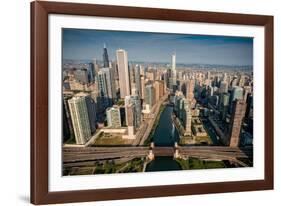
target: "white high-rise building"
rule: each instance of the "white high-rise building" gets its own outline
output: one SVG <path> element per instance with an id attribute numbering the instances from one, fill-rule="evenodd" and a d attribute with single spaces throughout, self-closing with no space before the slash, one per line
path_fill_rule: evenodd
<path id="1" fill-rule="evenodd" d="M 173 72 L 176 68 L 176 54 L 173 54 L 172 57 L 172 70 Z"/>
<path id="2" fill-rule="evenodd" d="M 68 100 L 69 108 L 75 136 L 76 142 L 76 144 L 84 144 L 90 139 L 91 135 L 91 130 L 88 113 L 85 97 L 81 96 L 76 96 Z"/>
<path id="3" fill-rule="evenodd" d="M 176 85 L 176 75 L 177 77 L 176 70 L 176 54 L 173 54 L 172 57 L 172 66 L 171 70 L 172 80 L 172 84 L 175 85 Z"/>
<path id="4" fill-rule="evenodd" d="M 85 99 L 86 104 L 87 108 L 88 115 L 89 119 L 90 129 L 91 127 L 91 133 L 94 133 L 96 130 L 96 104 L 95 102 L 88 93 L 85 93 L 81 92 L 79 93 L 78 93 L 74 96 L 80 97 L 84 97 Z"/>
<path id="5" fill-rule="evenodd" d="M 130 84 L 128 60 L 127 52 L 125 50 L 121 49 L 120 49 L 116 51 L 117 62 L 118 68 L 119 80 L 120 94 L 121 98 L 126 98 L 124 97 L 130 95 L 131 89 Z"/>
<path id="6" fill-rule="evenodd" d="M 155 90 L 152 84 L 147 84 L 145 87 L 145 98 L 144 100 L 145 104 L 149 111 L 150 113 L 150 111 L 154 105 L 155 103 Z"/>

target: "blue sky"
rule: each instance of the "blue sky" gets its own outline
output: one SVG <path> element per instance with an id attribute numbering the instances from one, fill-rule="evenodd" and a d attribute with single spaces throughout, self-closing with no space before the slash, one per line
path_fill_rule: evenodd
<path id="1" fill-rule="evenodd" d="M 188 63 L 211 64 L 234 65 L 252 65 L 253 59 L 253 38 L 239 37 L 209 36 L 198 35 L 176 34 L 157 33 L 135 32 L 113 31 L 106 31 L 79 29 L 63 29 L 63 59 L 86 60 L 95 58 L 102 61 L 103 45 L 105 43 L 107 47 L 110 60 L 116 60 L 115 51 L 120 48 L 125 49 L 128 53 L 129 61 L 163 62 L 170 62 L 172 53 L 176 52 L 177 58 L 177 63 Z"/>

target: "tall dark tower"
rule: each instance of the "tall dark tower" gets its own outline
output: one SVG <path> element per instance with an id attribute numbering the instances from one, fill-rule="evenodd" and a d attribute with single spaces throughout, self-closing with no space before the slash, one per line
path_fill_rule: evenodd
<path id="1" fill-rule="evenodd" d="M 104 45 L 103 56 L 104 68 L 108 68 L 109 66 L 109 59 L 107 49 L 105 43 Z"/>

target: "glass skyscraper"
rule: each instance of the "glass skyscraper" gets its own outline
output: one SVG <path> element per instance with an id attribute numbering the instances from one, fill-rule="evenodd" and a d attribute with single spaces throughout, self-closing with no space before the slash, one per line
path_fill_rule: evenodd
<path id="1" fill-rule="evenodd" d="M 104 43 L 103 56 L 103 66 L 105 67 L 109 67 L 109 59 L 107 49 L 105 44 Z"/>

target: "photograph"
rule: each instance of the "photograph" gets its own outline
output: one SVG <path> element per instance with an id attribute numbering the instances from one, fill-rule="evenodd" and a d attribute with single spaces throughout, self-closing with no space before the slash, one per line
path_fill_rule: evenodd
<path id="1" fill-rule="evenodd" d="M 61 2 L 35 1 L 30 4 L 30 178 L 30 202 L 34 204 L 50 204 L 130 199 L 221 193 L 270 190 L 274 187 L 274 15 L 242 12 L 198 10 L 188 7 L 168 8 L 109 5 Z"/>
<path id="2" fill-rule="evenodd" d="M 61 55 L 62 63 L 61 68 L 56 68 L 61 72 L 62 110 L 62 172 L 62 176 L 86 175 L 174 171 L 185 170 L 223 169 L 227 170 L 244 167 L 253 167 L 253 135 L 254 101 L 253 46 L 254 37 L 249 37 L 167 33 L 158 33 L 138 31 L 126 31 L 68 28 L 62 28 L 61 44 L 62 48 Z"/>

